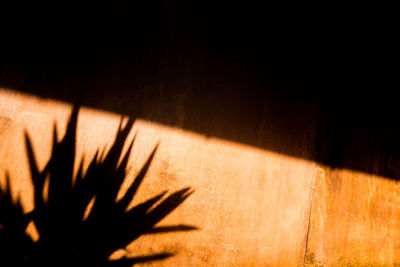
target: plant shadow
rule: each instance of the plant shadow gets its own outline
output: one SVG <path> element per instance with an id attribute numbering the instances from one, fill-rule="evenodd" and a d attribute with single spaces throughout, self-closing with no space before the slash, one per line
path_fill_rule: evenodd
<path id="1" fill-rule="evenodd" d="M 50 265 L 55 266 L 67 264 L 82 266 L 130 266 L 139 263 L 165 259 L 173 256 L 174 252 L 165 252 L 135 257 L 123 257 L 117 260 L 110 260 L 110 255 L 116 251 L 125 247 L 142 235 L 149 234 L 196 230 L 195 226 L 185 224 L 166 226 L 156 226 L 159 222 L 186 200 L 193 192 L 190 187 L 184 188 L 169 195 L 165 191 L 132 208 L 127 209 L 136 194 L 155 155 L 158 145 L 153 150 L 125 194 L 117 199 L 118 193 L 126 177 L 129 158 L 135 139 L 130 143 L 126 152 L 121 153 L 134 122 L 131 118 L 122 128 L 122 120 L 111 148 L 107 153 L 97 151 L 91 160 L 87 171 L 83 170 L 84 156 L 80 161 L 78 171 L 74 178 L 73 172 L 76 153 L 76 133 L 79 108 L 75 106 L 68 122 L 66 133 L 61 141 L 57 140 L 56 126 L 54 125 L 51 157 L 43 169 L 39 170 L 31 140 L 26 132 L 25 141 L 34 193 L 34 211 L 25 214 L 18 198 L 14 200 L 9 186 L 10 178 L 6 173 L 6 186 L 0 186 L 0 264 L 13 266 L 17 265 L 36 266 Z M 40 238 L 35 242 L 26 232 L 27 225 L 33 221 Z"/>

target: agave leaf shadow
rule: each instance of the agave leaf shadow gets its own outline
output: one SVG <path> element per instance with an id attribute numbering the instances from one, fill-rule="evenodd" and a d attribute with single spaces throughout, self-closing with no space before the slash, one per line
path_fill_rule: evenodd
<path id="1" fill-rule="evenodd" d="M 8 185 L 5 190 L 0 190 L 2 206 L 12 207 L 12 211 L 18 215 L 10 218 L 17 218 L 19 229 L 10 228 L 9 235 L 16 236 L 14 232 L 23 233 L 31 218 L 39 234 L 39 240 L 35 243 L 27 236 L 27 248 L 21 261 L 28 265 L 49 264 L 56 266 L 60 264 L 89 264 L 93 266 L 131 266 L 136 263 L 165 259 L 175 254 L 171 252 L 162 252 L 150 255 L 130 258 L 125 257 L 118 260 L 110 261 L 109 256 L 118 249 L 122 249 L 142 235 L 149 234 L 196 230 L 197 227 L 183 224 L 168 226 L 156 226 L 159 222 L 186 200 L 193 192 L 190 187 L 181 189 L 167 196 L 167 191 L 129 209 L 127 208 L 134 198 L 156 153 L 158 145 L 155 147 L 136 177 L 124 195 L 117 201 L 117 195 L 126 177 L 127 166 L 136 135 L 124 155 L 122 151 L 134 122 L 131 118 L 122 128 L 122 119 L 113 144 L 109 151 L 101 154 L 97 151 L 91 160 L 86 171 L 83 170 L 84 156 L 80 161 L 77 174 L 73 176 L 74 165 L 76 154 L 76 133 L 79 108 L 75 106 L 68 123 L 66 132 L 61 141 L 57 140 L 56 126 L 54 125 L 51 157 L 43 169 L 39 170 L 31 140 L 26 132 L 25 141 L 32 183 L 34 187 L 34 210 L 29 214 L 23 214 L 19 202 L 13 203 Z M 89 205 L 91 205 L 90 211 L 86 215 Z"/>
<path id="2" fill-rule="evenodd" d="M 33 241 L 29 236 L 25 234 L 25 230 L 32 217 L 32 213 L 24 214 L 19 198 L 13 199 L 10 187 L 10 178 L 7 172 L 4 179 L 6 183 L 4 188 L 0 184 L 0 263 L 7 265 L 11 263 L 15 266 L 21 266 L 24 262 L 24 256 L 28 254 L 28 249 L 33 246 Z"/>

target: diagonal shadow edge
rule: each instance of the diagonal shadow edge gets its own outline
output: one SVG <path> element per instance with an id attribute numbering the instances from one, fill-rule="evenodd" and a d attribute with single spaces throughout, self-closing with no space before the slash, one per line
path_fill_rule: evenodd
<path id="1" fill-rule="evenodd" d="M 385 102 L 385 93 L 374 97 L 367 95 L 357 100 L 358 94 L 350 94 L 347 100 L 341 99 L 341 91 L 329 94 L 321 92 L 321 88 L 311 88 L 309 92 L 305 93 L 309 88 L 301 87 L 271 84 L 270 87 L 280 89 L 283 93 L 271 93 L 272 89 L 265 92 L 254 89 L 248 89 L 255 95 L 236 103 L 243 108 L 252 106 L 251 113 L 238 116 L 239 112 L 233 112 L 231 116 L 221 110 L 232 110 L 232 103 L 223 100 L 222 92 L 214 93 L 210 90 L 205 90 L 202 97 L 207 97 L 222 106 L 217 108 L 209 108 L 209 103 L 199 103 L 189 94 L 187 103 L 170 103 L 162 96 L 151 99 L 145 97 L 147 104 L 130 105 L 107 103 L 84 97 L 74 97 L 73 91 L 62 93 L 49 92 L 45 90 L 33 90 L 33 95 L 49 99 L 84 105 L 89 107 L 134 117 L 202 134 L 208 137 L 213 137 L 255 147 L 298 158 L 312 161 L 333 168 L 353 170 L 375 175 L 394 180 L 400 179 L 400 156 L 398 152 L 400 145 L 397 137 L 400 132 L 400 126 L 395 123 L 400 112 L 393 110 L 392 101 L 371 110 L 369 108 L 376 101 Z M 120 99 L 130 99 L 143 98 L 147 93 L 136 90 L 119 92 Z M 265 105 L 272 102 L 277 102 L 272 105 L 272 113 L 278 116 L 271 121 L 264 121 Z M 155 112 L 149 112 L 149 106 L 154 107 Z M 294 91 L 297 98 L 289 97 Z M 28 91 L 19 89 L 23 94 Z M 109 91 L 103 88 L 105 95 Z M 221 123 L 221 127 L 211 127 L 217 125 Z M 266 97 L 273 97 L 265 102 Z M 166 103 L 159 106 L 160 101 Z M 290 121 L 295 121 L 292 127 Z M 211 124 L 205 123 L 211 120 Z"/>

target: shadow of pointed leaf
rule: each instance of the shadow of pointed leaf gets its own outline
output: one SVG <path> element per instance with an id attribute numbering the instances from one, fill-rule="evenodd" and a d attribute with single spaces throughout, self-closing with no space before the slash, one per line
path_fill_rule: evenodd
<path id="1" fill-rule="evenodd" d="M 190 192 L 191 187 L 188 187 L 175 192 L 164 200 L 157 206 L 146 215 L 146 224 L 149 225 L 154 225 L 163 219 L 185 201 L 193 192 L 193 191 Z"/>
<path id="2" fill-rule="evenodd" d="M 152 152 L 146 161 L 144 165 L 137 176 L 134 181 L 120 201 L 119 201 L 117 205 L 119 209 L 123 211 L 126 209 L 133 199 L 139 187 L 143 181 L 146 173 L 147 173 L 149 167 L 151 162 L 153 159 L 158 147 L 158 144 L 153 150 Z"/>
<path id="3" fill-rule="evenodd" d="M 33 243 L 32 239 L 25 233 L 26 228 L 32 217 L 32 213 L 24 214 L 19 198 L 14 200 L 11 193 L 9 173 L 6 173 L 6 184 L 4 189 L 0 184 L 0 258 L 2 266 L 11 266 L 22 265 L 24 261 L 24 258 L 28 257 L 30 251 Z"/>
<path id="4" fill-rule="evenodd" d="M 147 234 L 166 233 L 184 231 L 188 231 L 199 230 L 199 228 L 195 226 L 189 225 L 179 224 L 181 225 L 169 226 L 163 226 L 155 227 L 144 233 Z"/>
<path id="5" fill-rule="evenodd" d="M 156 145 L 125 194 L 117 201 L 119 191 L 126 178 L 127 166 L 136 136 L 131 141 L 125 153 L 121 153 L 134 123 L 131 118 L 122 128 L 122 119 L 113 143 L 108 151 L 103 150 L 101 157 L 98 149 L 84 172 L 84 158 L 78 161 L 78 168 L 77 175 L 73 176 L 76 153 L 76 133 L 79 107 L 75 106 L 68 121 L 66 133 L 60 141 L 57 138 L 56 126 L 54 123 L 51 156 L 43 169 L 39 171 L 31 139 L 25 132 L 25 142 L 32 183 L 34 187 L 34 210 L 28 215 L 23 215 L 19 203 L 12 203 L 8 184 L 5 190 L 0 188 L 1 203 L 0 208 L 7 202 L 7 206 L 13 207 L 18 210 L 24 223 L 20 228 L 25 230 L 27 223 L 32 220 L 38 231 L 39 237 L 37 242 L 31 244 L 29 253 L 24 256 L 22 261 L 32 266 L 43 265 L 51 265 L 56 266 L 62 263 L 73 265 L 82 264 L 100 266 L 106 265 L 119 266 L 130 266 L 136 263 L 165 259 L 174 255 L 173 253 L 163 253 L 133 258 L 125 258 L 118 261 L 108 261 L 109 256 L 118 249 L 123 249 L 143 234 L 169 233 L 173 232 L 197 230 L 197 227 L 183 224 L 170 226 L 154 226 L 179 206 L 192 193 L 188 187 L 174 193 L 162 200 L 167 190 L 128 210 L 127 209 L 137 193 L 155 156 L 158 146 Z M 48 183 L 47 197 L 44 197 L 44 191 Z M 0 209 L 0 216 L 8 213 Z M 19 231 L 23 237 L 27 236 L 23 231 Z M 0 233 L 4 232 L 2 227 Z"/>

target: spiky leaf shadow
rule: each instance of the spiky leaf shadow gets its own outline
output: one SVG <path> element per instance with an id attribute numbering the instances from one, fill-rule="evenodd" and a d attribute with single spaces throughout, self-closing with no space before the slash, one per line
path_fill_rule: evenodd
<path id="1" fill-rule="evenodd" d="M 24 230 L 31 217 L 41 238 L 35 243 L 29 244 L 31 248 L 24 256 L 23 262 L 35 265 L 50 264 L 57 267 L 60 263 L 65 264 L 100 266 L 131 266 L 136 263 L 165 259 L 175 254 L 168 252 L 161 252 L 157 254 L 132 258 L 124 258 L 114 261 L 109 261 L 109 256 L 117 250 L 125 247 L 140 236 L 146 234 L 160 233 L 195 230 L 195 226 L 187 225 L 164 226 L 156 227 L 158 223 L 180 205 L 192 192 L 189 187 L 179 190 L 166 197 L 166 191 L 128 210 L 127 208 L 134 198 L 154 157 L 158 145 L 155 147 L 131 185 L 121 199 L 117 200 L 118 193 L 125 179 L 128 161 L 135 139 L 130 143 L 126 153 L 122 153 L 128 135 L 132 128 L 134 121 L 130 119 L 123 128 L 120 124 L 116 137 L 109 151 L 100 155 L 98 151 L 91 160 L 86 172 L 83 171 L 83 156 L 80 163 L 76 177 L 73 177 L 74 163 L 76 155 L 76 132 L 78 113 L 79 108 L 75 107 L 70 117 L 65 135 L 61 141 L 57 141 L 57 132 L 54 124 L 52 152 L 50 159 L 42 171 L 39 170 L 30 138 L 25 133 L 25 140 L 32 182 L 34 186 L 34 209 L 27 219 L 18 206 L 10 202 L 11 196 L 8 190 L 0 193 L 16 211 L 20 210 L 18 220 L 25 223 L 20 226 Z M 91 207 L 89 214 L 84 214 L 90 203 Z M 47 183 L 48 189 L 44 188 Z"/>
<path id="2" fill-rule="evenodd" d="M 15 200 L 12 197 L 10 186 L 10 178 L 8 174 L 6 174 L 6 184 L 4 189 L 0 184 L 0 256 L 1 254 L 0 261 L 6 264 L 11 263 L 16 266 L 22 265 L 28 253 L 28 249 L 33 246 L 33 242 L 29 236 L 25 234 L 25 230 L 31 218 L 31 214 L 24 214 L 19 199 Z"/>

